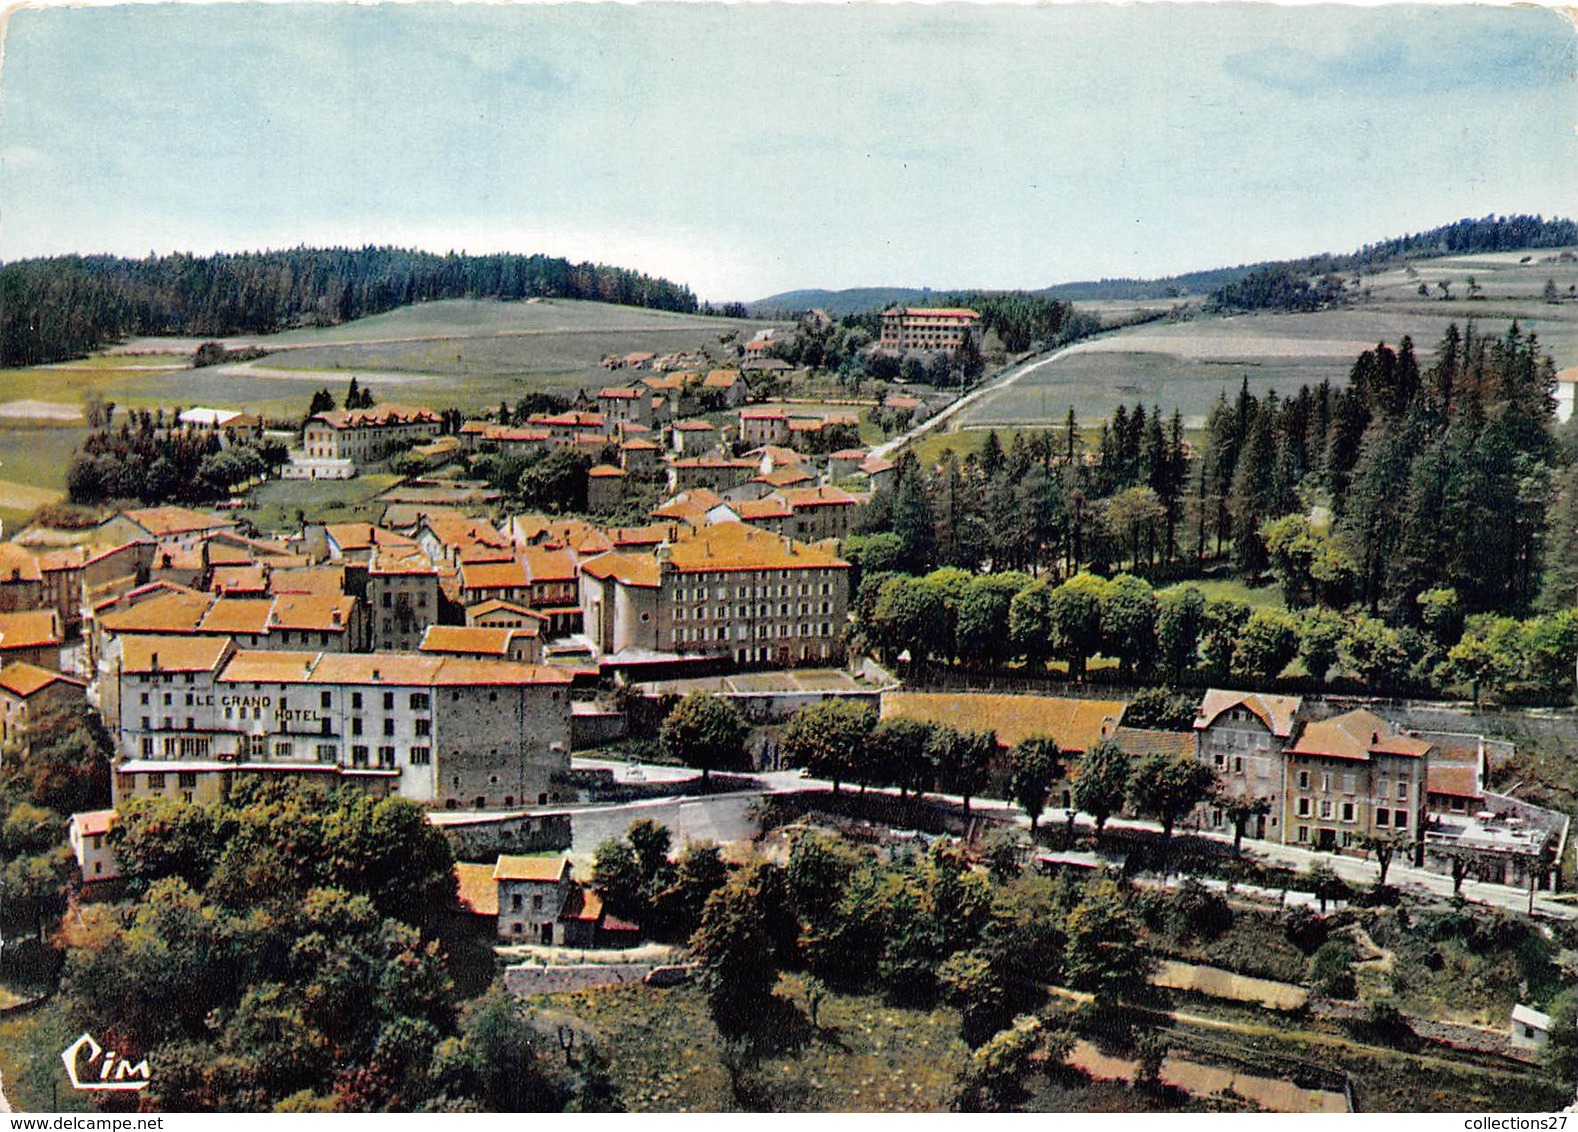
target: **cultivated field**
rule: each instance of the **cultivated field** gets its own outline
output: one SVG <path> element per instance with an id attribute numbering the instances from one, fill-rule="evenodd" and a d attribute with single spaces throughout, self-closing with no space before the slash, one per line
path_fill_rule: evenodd
<path id="1" fill-rule="evenodd" d="M 1360 299 L 1351 307 L 1308 314 L 1261 313 L 1221 317 L 1199 314 L 1187 321 L 1140 325 L 1091 342 L 969 407 L 952 424 L 953 429 L 1060 423 L 1071 404 L 1082 421 L 1092 423 L 1108 416 L 1118 403 L 1159 405 L 1165 414 L 1178 406 L 1190 426 L 1197 428 L 1220 393 L 1232 394 L 1246 376 L 1257 395 L 1271 388 L 1283 394 L 1322 380 L 1344 381 L 1357 353 L 1382 341 L 1393 344 L 1410 334 L 1424 365 L 1449 323 L 1474 321 L 1483 332 L 1502 333 L 1514 319 L 1539 339 L 1561 369 L 1578 363 L 1578 299 L 1567 288 L 1578 287 L 1578 263 L 1544 251 L 1524 257 L 1522 252 L 1421 261 L 1411 277 L 1404 268 L 1362 278 Z M 1551 305 L 1541 297 L 1547 279 L 1554 283 L 1563 301 Z M 1468 278 L 1472 276 L 1483 294 L 1470 301 Z M 1449 282 L 1451 300 L 1442 300 L 1439 281 Z M 1423 282 L 1430 297 L 1416 293 Z"/>
<path id="2" fill-rule="evenodd" d="M 263 406 L 303 403 L 325 383 L 337 391 L 354 375 L 384 400 L 400 399 L 477 409 L 539 389 L 567 393 L 619 382 L 621 375 L 601 368 L 604 355 L 708 350 L 719 366 L 733 364 L 733 349 L 721 339 L 734 334 L 745 340 L 770 323 L 720 319 L 580 301 L 503 302 L 488 300 L 444 300 L 410 307 L 336 326 L 224 340 L 231 347 L 256 345 L 272 351 L 263 361 L 216 367 L 186 376 L 205 403 Z M 123 355 L 160 347 L 161 339 L 135 339 L 118 348 Z"/>

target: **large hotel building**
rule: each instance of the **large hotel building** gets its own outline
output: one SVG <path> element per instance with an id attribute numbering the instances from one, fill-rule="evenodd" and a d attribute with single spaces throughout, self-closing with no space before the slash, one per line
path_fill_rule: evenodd
<path id="1" fill-rule="evenodd" d="M 882 313 L 879 347 L 886 350 L 957 350 L 978 330 L 981 315 L 969 308 L 892 308 Z"/>
<path id="2" fill-rule="evenodd" d="M 371 654 L 238 650 L 230 638 L 124 637 L 106 680 L 114 682 L 116 695 L 105 698 L 107 723 L 117 740 L 114 799 L 165 795 L 201 802 L 221 796 L 239 776 L 307 776 L 448 809 L 481 810 L 548 804 L 568 800 L 563 778 L 569 768 L 571 675 L 541 666 L 443 655 Z"/>
<path id="3" fill-rule="evenodd" d="M 742 664 L 820 664 L 839 659 L 849 600 L 849 564 L 822 546 L 802 543 L 739 523 L 719 523 L 658 547 L 652 555 L 611 551 L 580 564 L 582 611 L 586 634 L 601 653 L 614 654 L 631 650 L 726 657 Z"/>

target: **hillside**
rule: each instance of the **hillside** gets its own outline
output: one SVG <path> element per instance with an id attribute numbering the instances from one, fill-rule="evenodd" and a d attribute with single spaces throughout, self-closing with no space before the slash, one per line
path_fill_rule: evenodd
<path id="1" fill-rule="evenodd" d="M 0 365 L 31 365 L 79 357 L 118 339 L 137 334 L 223 336 L 244 333 L 271 333 L 297 326 L 327 326 L 436 299 L 562 297 L 685 312 L 697 310 L 696 297 L 685 287 L 626 269 L 539 255 L 442 255 L 390 247 L 298 249 L 198 256 L 178 254 L 136 260 L 104 255 L 71 255 L 18 261 L 0 266 Z"/>
<path id="2" fill-rule="evenodd" d="M 1578 244 L 1578 223 L 1560 218 L 1518 215 L 1507 217 L 1466 218 L 1418 233 L 1372 242 L 1346 254 L 1327 252 L 1295 258 L 1202 270 L 1149 279 L 1117 278 L 1059 283 L 1030 293 L 1069 301 L 1152 300 L 1208 295 L 1257 273 L 1284 272 L 1302 276 L 1357 272 L 1372 274 L 1409 262 L 1453 256 L 1560 248 Z M 817 307 L 836 317 L 859 314 L 894 304 L 939 300 L 981 289 L 941 290 L 888 287 L 834 291 L 810 289 L 785 292 L 746 304 L 751 311 L 784 315 Z"/>
<path id="3" fill-rule="evenodd" d="M 1578 364 L 1578 252 L 1555 247 L 1414 260 L 1362 278 L 1362 285 L 1345 306 L 1303 313 L 1266 311 L 1244 314 L 1195 313 L 1187 318 L 1126 328 L 1078 345 L 1056 359 L 1037 363 L 1018 378 L 987 392 L 948 423 L 953 430 L 1059 426 L 1070 406 L 1087 423 L 1108 417 L 1119 403 L 1179 408 L 1190 426 L 1199 424 L 1220 393 L 1231 396 L 1245 378 L 1257 396 L 1272 388 L 1282 396 L 1325 380 L 1341 385 L 1359 353 L 1381 341 L 1394 344 L 1410 334 L 1425 366 L 1449 323 L 1474 322 L 1481 333 L 1500 334 L 1515 320 L 1553 356 L 1558 370 Z M 946 435 L 928 442 L 927 451 L 934 456 L 947 441 Z M 1545 301 L 1546 282 L 1553 284 L 1558 302 Z M 1475 299 L 1468 299 L 1470 278 L 1478 289 Z"/>

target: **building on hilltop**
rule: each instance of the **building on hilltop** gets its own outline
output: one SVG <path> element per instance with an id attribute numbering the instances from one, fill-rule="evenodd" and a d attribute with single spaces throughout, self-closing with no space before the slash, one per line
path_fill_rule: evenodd
<path id="1" fill-rule="evenodd" d="M 954 351 L 978 336 L 981 316 L 976 311 L 966 308 L 892 308 L 882 313 L 879 348 L 886 350 Z"/>
<path id="2" fill-rule="evenodd" d="M 417 443 L 430 440 L 439 434 L 441 423 L 440 416 L 428 409 L 390 403 L 367 409 L 329 410 L 311 417 L 304 426 L 301 453 L 308 461 L 348 462 L 360 471 L 377 464 Z"/>

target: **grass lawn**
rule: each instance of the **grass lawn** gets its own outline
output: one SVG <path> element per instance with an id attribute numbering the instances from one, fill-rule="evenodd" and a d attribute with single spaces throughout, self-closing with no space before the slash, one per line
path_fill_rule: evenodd
<path id="1" fill-rule="evenodd" d="M 0 480 L 29 488 L 63 491 L 69 459 L 89 433 L 85 427 L 48 427 L 0 422 Z M 0 491 L 0 507 L 35 507 L 41 504 L 29 493 L 19 493 L 12 499 Z"/>
<path id="2" fill-rule="evenodd" d="M 877 997 L 829 995 L 820 1006 L 818 1032 L 799 1048 L 765 1057 L 744 1076 L 756 1104 L 792 1111 L 864 1111 L 877 1112 L 946 1111 L 951 1085 L 967 1051 L 958 1037 L 958 1014 L 950 1009 L 923 1011 L 891 1007 Z M 532 999 L 548 1019 L 570 1020 L 590 1033 L 608 1062 L 621 1105 L 629 1111 L 726 1111 L 740 1108 L 719 1053 L 718 1036 L 708 1016 L 704 994 L 694 986 L 663 990 L 634 985 Z M 785 975 L 777 992 L 805 1010 L 804 987 L 799 976 Z"/>
<path id="3" fill-rule="evenodd" d="M 1183 584 L 1196 586 L 1208 600 L 1232 599 L 1246 603 L 1255 609 L 1286 609 L 1279 584 L 1273 583 L 1253 588 L 1238 579 L 1198 579 Z"/>
<path id="4" fill-rule="evenodd" d="M 51 1002 L 35 1010 L 0 1016 L 0 1073 L 3 1077 L 5 1096 L 14 1109 L 20 1112 L 84 1112 L 95 1110 L 84 1094 L 73 1091 L 66 1080 L 60 1054 L 81 1032 L 71 1029 L 58 1002 Z"/>
<path id="5" fill-rule="evenodd" d="M 377 496 L 401 481 L 402 477 L 390 474 L 360 475 L 352 480 L 271 480 L 254 487 L 249 497 L 250 505 L 243 515 L 261 531 L 296 529 L 295 515 L 298 509 L 304 513 L 307 522 L 376 522 L 385 507 L 376 501 Z"/>

